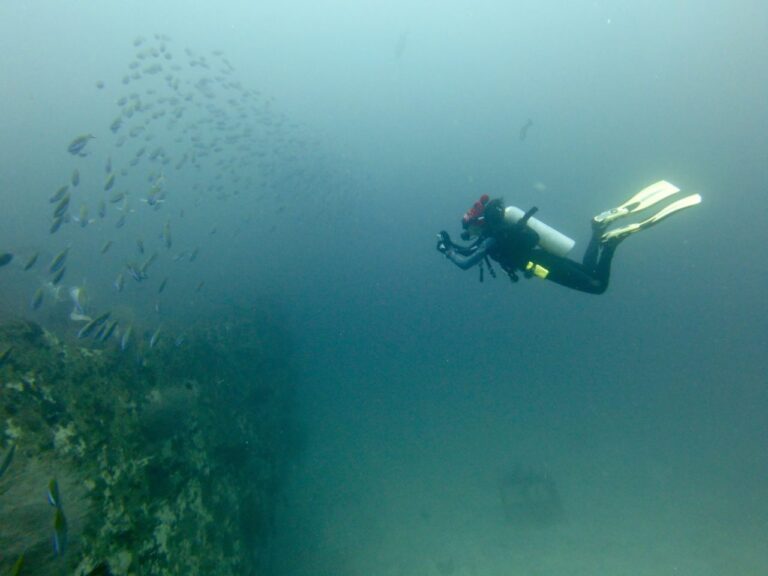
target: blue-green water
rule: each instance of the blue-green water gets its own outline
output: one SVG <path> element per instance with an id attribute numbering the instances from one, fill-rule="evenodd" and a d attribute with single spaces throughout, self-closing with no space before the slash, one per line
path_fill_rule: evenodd
<path id="1" fill-rule="evenodd" d="M 91 314 L 107 310 L 136 332 L 131 355 L 157 330 L 174 341 L 197 323 L 224 322 L 248 306 L 269 307 L 294 339 L 303 445 L 278 509 L 275 571 L 286 574 L 763 574 L 768 568 L 767 537 L 765 356 L 768 310 L 764 299 L 766 218 L 761 206 L 766 178 L 766 8 L 759 3 L 486 2 L 467 4 L 344 2 L 100 4 L 43 2 L 0 6 L 0 202 L 0 250 L 15 253 L 15 261 L 0 270 L 2 316 L 24 316 L 72 337 L 82 325 L 70 319 L 69 288 L 85 286 Z M 595 298 L 533 279 L 513 285 L 456 269 L 434 251 L 434 235 L 443 228 L 457 235 L 461 215 L 482 192 L 524 208 L 537 205 L 541 219 L 576 239 L 575 258 L 587 243 L 591 216 L 661 178 L 704 197 L 703 204 L 621 244 L 607 294 Z M 501 495 L 504 477 L 520 468 L 553 480 L 562 504 L 562 518 L 543 527 L 509 522 Z M 51 194 L 68 182 L 75 167 L 81 175 L 68 211 L 74 218 L 86 206 L 85 227 L 73 220 L 51 235 Z M 70 246 L 59 302 L 46 269 L 52 257 Z M 72 138 L 92 132 L 83 159 L 66 152 Z M 142 283 L 129 278 L 125 264 L 140 265 L 157 252 Z M 108 158 L 117 177 L 113 190 L 104 191 Z M 34 312 L 28 304 L 40 286 L 46 295 Z M 39 262 L 25 273 L 22 263 L 39 250 Z M 159 209 L 151 205 L 153 185 L 163 191 Z M 118 293 L 112 284 L 122 271 L 126 287 Z M 524 141 L 518 135 L 529 118 L 533 121 Z M 128 193 L 127 201 L 109 202 L 120 190 Z M 124 122 L 114 134 L 109 127 L 119 115 Z"/>

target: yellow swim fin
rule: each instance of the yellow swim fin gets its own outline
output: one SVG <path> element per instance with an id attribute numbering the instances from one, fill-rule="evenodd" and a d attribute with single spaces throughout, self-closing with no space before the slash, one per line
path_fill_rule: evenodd
<path id="1" fill-rule="evenodd" d="M 618 207 L 602 212 L 593 218 L 593 226 L 600 228 L 604 228 L 611 222 L 617 219 L 647 209 L 681 190 L 667 181 L 661 180 L 645 188 L 630 198 Z"/>
<path id="2" fill-rule="evenodd" d="M 634 233 L 648 228 L 656 224 L 671 215 L 686 208 L 697 205 L 701 202 L 701 196 L 698 194 L 693 194 L 678 200 L 668 205 L 657 213 L 643 221 L 612 230 L 602 235 L 601 242 L 604 243 L 614 240 L 621 240 Z"/>

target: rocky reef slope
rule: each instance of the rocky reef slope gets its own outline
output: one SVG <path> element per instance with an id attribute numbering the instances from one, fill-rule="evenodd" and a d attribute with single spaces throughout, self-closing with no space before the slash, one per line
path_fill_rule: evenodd
<path id="1" fill-rule="evenodd" d="M 199 329 L 182 343 L 166 341 L 150 349 L 121 351 L 118 347 L 86 348 L 78 341 L 63 341 L 33 323 L 19 321 L 0 326 L 0 461 L 14 451 L 0 482 L 0 571 L 7 574 L 20 556 L 24 557 L 21 574 L 261 575 L 268 569 L 276 503 L 291 449 L 290 416 L 292 377 L 288 359 L 289 343 L 278 327 L 261 318 L 251 318 Z"/>

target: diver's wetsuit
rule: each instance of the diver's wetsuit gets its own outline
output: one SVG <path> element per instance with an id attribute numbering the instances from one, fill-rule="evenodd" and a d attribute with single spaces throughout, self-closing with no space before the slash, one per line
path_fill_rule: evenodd
<path id="1" fill-rule="evenodd" d="M 600 295 L 606 290 L 609 280 L 611 263 L 617 243 L 601 244 L 600 240 L 602 231 L 595 229 L 581 263 L 548 252 L 537 246 L 539 239 L 538 234 L 529 227 L 510 226 L 499 233 L 482 238 L 471 246 L 459 246 L 451 244 L 445 252 L 446 257 L 459 267 L 465 270 L 482 262 L 487 256 L 497 261 L 506 272 L 515 280 L 515 271 L 523 271 L 526 276 L 533 275 L 525 271 L 530 263 L 541 266 L 548 271 L 546 279 L 561 285 L 581 291 Z"/>

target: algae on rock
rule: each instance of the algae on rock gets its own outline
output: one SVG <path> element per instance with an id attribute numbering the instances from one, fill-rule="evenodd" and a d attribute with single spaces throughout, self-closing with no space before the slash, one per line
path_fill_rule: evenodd
<path id="1" fill-rule="evenodd" d="M 19 554 L 25 553 L 24 574 L 51 574 L 55 569 L 82 576 L 105 561 L 114 574 L 168 575 L 175 574 L 198 575 L 262 574 L 268 564 L 276 497 L 291 449 L 286 431 L 290 421 L 291 383 L 287 338 L 280 330 L 261 319 L 249 319 L 210 327 L 189 336 L 181 348 L 169 342 L 147 351 L 141 363 L 116 348 L 84 349 L 76 342 L 64 342 L 29 321 L 0 326 L 0 350 L 13 347 L 0 369 L 0 454 L 14 441 L 18 449 L 13 463 L 0 482 L 0 574 L 8 571 Z M 45 497 L 46 486 L 53 476 L 59 481 L 63 509 L 68 518 L 69 546 L 63 557 L 55 557 L 51 545 L 53 512 Z"/>

